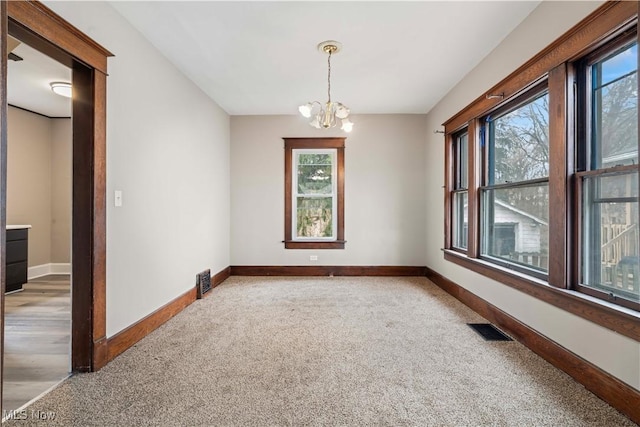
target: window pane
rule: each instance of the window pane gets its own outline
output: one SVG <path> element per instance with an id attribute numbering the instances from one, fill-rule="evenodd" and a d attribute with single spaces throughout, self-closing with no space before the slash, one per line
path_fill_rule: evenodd
<path id="1" fill-rule="evenodd" d="M 464 133 L 456 138 L 456 152 L 457 158 L 456 162 L 457 166 L 456 189 L 468 189 L 468 134 Z"/>
<path id="2" fill-rule="evenodd" d="M 516 182 L 546 177 L 549 172 L 548 113 L 548 95 L 546 93 L 489 123 L 489 185 L 508 182 Z"/>
<path id="3" fill-rule="evenodd" d="M 604 168 L 620 165 L 637 164 L 638 158 L 638 143 L 637 106 L 638 102 L 637 83 L 637 45 L 633 45 L 611 57 L 595 64 L 592 68 L 593 78 L 592 109 L 594 129 L 593 133 L 592 162 L 592 169 Z"/>
<path id="4" fill-rule="evenodd" d="M 482 190 L 482 229 L 483 235 L 482 254 L 494 257 L 498 257 L 509 262 L 529 267 L 544 272 L 548 271 L 548 226 L 549 208 L 548 183 L 538 185 L 504 189 Z"/>
<path id="5" fill-rule="evenodd" d="M 333 189 L 332 176 L 333 169 L 332 164 L 333 156 L 330 154 L 298 154 L 297 189 L 298 194 L 332 194 Z"/>
<path id="6" fill-rule="evenodd" d="M 298 238 L 329 238 L 333 236 L 333 199 L 330 197 L 316 197 L 312 198 L 304 197 L 297 197 L 297 222 L 296 233 Z"/>
<path id="7" fill-rule="evenodd" d="M 607 292 L 619 297 L 635 301 L 640 301 L 638 242 L 639 213 L 638 208 L 638 172 L 621 175 L 585 178 L 583 196 L 583 234 L 585 241 L 583 246 L 582 281 L 584 285 Z"/>
<path id="8" fill-rule="evenodd" d="M 453 246 L 462 249 L 467 249 L 467 231 L 468 227 L 467 218 L 467 201 L 468 195 L 466 191 L 464 192 L 459 192 L 453 193 Z"/>

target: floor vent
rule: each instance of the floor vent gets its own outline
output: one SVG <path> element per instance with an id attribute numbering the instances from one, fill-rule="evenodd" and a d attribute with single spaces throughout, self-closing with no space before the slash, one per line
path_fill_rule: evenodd
<path id="1" fill-rule="evenodd" d="M 485 324 L 469 323 L 467 324 L 487 341 L 512 341 L 512 339 L 499 330 L 491 324 Z"/>
<path id="2" fill-rule="evenodd" d="M 203 298 L 204 294 L 211 290 L 212 286 L 211 285 L 211 280 L 210 271 L 209 269 L 202 272 L 197 275 L 197 298 L 199 299 Z"/>

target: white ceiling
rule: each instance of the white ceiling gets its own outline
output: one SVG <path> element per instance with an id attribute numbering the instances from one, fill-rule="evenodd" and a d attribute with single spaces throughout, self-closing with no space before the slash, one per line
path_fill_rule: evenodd
<path id="1" fill-rule="evenodd" d="M 187 76 L 231 115 L 296 114 L 298 105 L 313 100 L 326 101 L 327 57 L 316 50 L 317 43 L 329 39 L 339 40 L 344 49 L 332 58 L 332 98 L 349 106 L 353 114 L 372 113 L 426 113 L 541 2 L 540 1 L 512 1 L 324 2 L 298 1 L 279 2 L 169 1 L 110 1 L 111 5 L 129 21 Z M 8 102 L 52 117 L 70 116 L 70 101 L 52 93 L 48 86 L 51 81 L 70 81 L 71 75 L 68 68 L 22 44 L 14 52 L 25 59 L 20 62 L 9 61 L 8 82 Z"/>
<path id="2" fill-rule="evenodd" d="M 539 1 L 519 1 L 323 2 L 296 1 L 278 2 L 225 2 L 221 1 L 189 2 L 174 1 L 152 2 L 111 1 L 112 6 L 136 27 L 174 64 L 231 115 L 278 114 L 296 114 L 298 104 L 313 100 L 326 101 L 327 57 L 316 50 L 316 44 L 329 38 L 343 43 L 343 50 L 332 59 L 332 98 L 349 106 L 353 113 L 426 113 L 538 5 Z"/>
<path id="3" fill-rule="evenodd" d="M 50 83 L 56 81 L 71 82 L 71 69 L 26 45 L 22 43 L 12 52 L 24 59 L 20 61 L 8 60 L 7 85 L 7 99 L 9 104 L 51 117 L 71 117 L 71 100 L 56 94 L 50 89 Z"/>

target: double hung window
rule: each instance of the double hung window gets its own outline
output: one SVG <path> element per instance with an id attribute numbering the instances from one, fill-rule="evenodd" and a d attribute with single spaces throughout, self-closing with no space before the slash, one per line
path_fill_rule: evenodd
<path id="1" fill-rule="evenodd" d="M 514 268 L 529 269 L 530 273 L 538 275 L 546 273 L 548 266 L 549 172 L 549 97 L 546 91 L 534 91 L 518 99 L 516 105 L 508 105 L 505 109 L 485 118 L 480 137 L 487 141 L 486 146 L 484 177 L 486 184 L 480 188 L 481 222 L 481 255 L 499 263 L 509 264 Z"/>
<path id="2" fill-rule="evenodd" d="M 344 249 L 344 138 L 285 138 L 285 249 Z"/>
<path id="3" fill-rule="evenodd" d="M 580 69 L 583 84 L 581 88 L 585 101 L 582 112 L 586 138 L 580 149 L 582 171 L 578 172 L 578 191 L 581 204 L 581 277 L 579 288 L 588 293 L 606 298 L 632 307 L 640 301 L 640 273 L 638 251 L 639 228 L 638 191 L 638 109 L 637 42 L 623 39 L 586 59 Z"/>
<path id="4" fill-rule="evenodd" d="M 452 217 L 453 221 L 452 234 L 452 244 L 455 249 L 467 250 L 468 218 L 467 208 L 468 204 L 468 132 L 464 131 L 455 135 L 453 143 L 454 155 L 454 187 L 452 193 L 452 202 L 453 208 Z"/>

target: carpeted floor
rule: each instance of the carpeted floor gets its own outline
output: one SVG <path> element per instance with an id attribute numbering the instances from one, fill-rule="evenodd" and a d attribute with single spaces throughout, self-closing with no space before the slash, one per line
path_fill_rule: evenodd
<path id="1" fill-rule="evenodd" d="M 634 426 L 632 422 L 517 342 L 486 342 L 465 324 L 484 320 L 424 278 L 260 278 L 232 277 L 191 306 L 97 373 L 74 376 L 27 409 L 28 423 L 35 423 L 35 415 L 56 418 L 37 424 L 68 426 L 300 426 L 309 425 L 446 426 Z M 26 425 L 18 420 L 7 422 L 7 426 Z"/>

